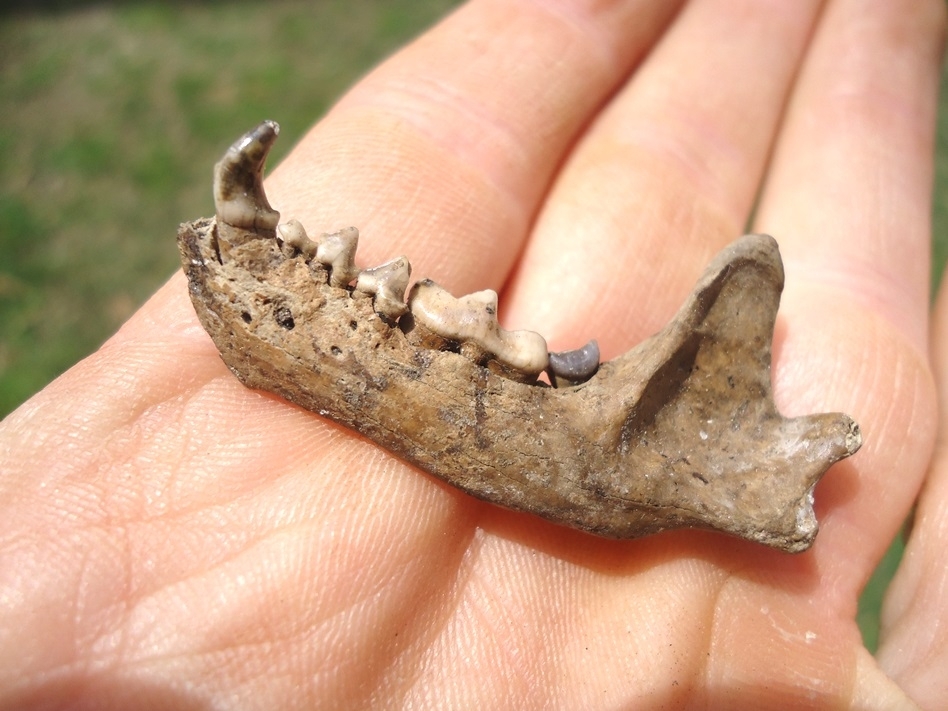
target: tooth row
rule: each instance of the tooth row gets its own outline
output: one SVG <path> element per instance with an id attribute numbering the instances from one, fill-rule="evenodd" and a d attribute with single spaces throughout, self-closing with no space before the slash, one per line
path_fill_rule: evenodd
<path id="1" fill-rule="evenodd" d="M 374 311 L 393 322 L 410 313 L 402 328 L 415 343 L 433 349 L 456 349 L 469 358 L 507 377 L 525 382 L 534 382 L 540 373 L 547 369 L 552 386 L 570 385 L 585 381 L 595 373 L 599 363 L 599 352 L 594 340 L 581 349 L 565 353 L 549 353 L 545 339 L 533 331 L 505 331 L 497 321 L 497 294 L 489 289 L 457 299 L 429 279 L 416 283 L 405 302 L 405 295 L 412 269 L 407 258 L 402 256 L 370 269 L 358 270 L 354 261 L 360 232 L 353 227 L 322 235 L 314 242 L 297 219 L 279 225 L 279 213 L 270 206 L 263 188 L 263 171 L 267 155 L 280 130 L 275 122 L 265 121 L 234 143 L 214 168 L 214 196 L 218 225 L 231 228 L 226 239 L 220 234 L 221 259 L 229 258 L 229 243 L 243 232 L 259 234 L 276 229 L 283 252 L 288 258 L 298 255 L 327 267 L 331 286 L 344 289 L 354 282 L 356 291 L 373 296 Z"/>
<path id="2" fill-rule="evenodd" d="M 394 321 L 406 313 L 408 308 L 404 300 L 404 295 L 411 273 L 411 267 L 407 258 L 402 256 L 373 268 L 360 271 L 355 265 L 355 256 L 358 244 L 359 233 L 357 228 L 349 227 L 334 233 L 322 234 L 316 242 L 310 239 L 301 223 L 295 219 L 276 227 L 283 244 L 284 254 L 289 257 L 301 254 L 308 260 L 314 259 L 329 270 L 329 285 L 343 289 L 356 280 L 355 290 L 374 297 L 374 305 L 376 312 Z"/>
<path id="3" fill-rule="evenodd" d="M 411 267 L 407 257 L 401 256 L 373 268 L 359 270 L 354 263 L 359 233 L 354 227 L 323 235 L 316 241 L 310 239 L 299 221 L 293 220 L 276 227 L 287 257 L 300 254 L 327 267 L 331 286 L 345 288 L 355 280 L 355 290 L 374 297 L 374 307 L 377 313 L 394 322 L 411 311 L 410 337 L 419 345 L 436 350 L 455 348 L 469 358 L 515 380 L 533 382 L 542 371 L 547 370 L 552 386 L 573 385 L 588 380 L 599 366 L 599 351 L 595 340 L 574 351 L 550 354 L 544 337 L 530 330 L 508 331 L 500 327 L 497 317 L 497 293 L 489 289 L 457 298 L 429 279 L 414 284 L 406 302 L 404 296 L 411 275 Z"/>
<path id="4" fill-rule="evenodd" d="M 428 279 L 414 285 L 406 303 L 404 297 L 411 271 L 409 260 L 402 256 L 370 269 L 359 271 L 354 262 L 358 241 L 358 230 L 351 227 L 334 233 L 321 235 L 316 242 L 310 239 L 300 221 L 293 220 L 277 227 L 286 256 L 301 254 L 308 260 L 315 260 L 328 268 L 330 285 L 343 288 L 355 281 L 355 290 L 374 296 L 374 307 L 377 312 L 393 321 L 411 310 L 415 340 L 429 348 L 441 350 L 453 343 L 467 356 L 486 365 L 495 363 L 503 374 L 522 380 L 534 380 L 549 364 L 547 344 L 543 337 L 532 331 L 507 331 L 501 328 L 497 319 L 497 293 L 488 290 L 457 298 Z"/>

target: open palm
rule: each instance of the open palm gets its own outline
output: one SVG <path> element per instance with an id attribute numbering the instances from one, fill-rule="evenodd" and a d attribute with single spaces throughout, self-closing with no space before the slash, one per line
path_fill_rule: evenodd
<path id="1" fill-rule="evenodd" d="M 933 468 L 890 608 L 890 631 L 878 664 L 862 646 L 854 618 L 858 593 L 922 486 L 935 436 L 935 391 L 928 363 L 928 261 L 932 136 L 944 9 L 942 2 L 698 0 L 473 0 L 357 85 L 303 141 L 266 183 L 273 206 L 317 232 L 359 225 L 363 266 L 406 253 L 419 276 L 430 276 L 457 295 L 488 287 L 500 291 L 504 326 L 539 331 L 557 351 L 597 337 L 607 360 L 659 329 L 678 307 L 710 256 L 749 227 L 778 237 L 788 276 L 775 340 L 774 381 L 777 404 L 786 416 L 841 409 L 859 420 L 867 443 L 857 456 L 832 469 L 816 491 L 822 531 L 813 550 L 794 557 L 717 534 L 683 531 L 627 542 L 604 541 L 473 500 L 326 420 L 238 384 L 193 314 L 182 275 L 177 275 L 108 343 L 0 424 L 0 708 L 604 708 L 753 708 L 933 706 L 945 692 L 946 559 L 948 471 Z"/>

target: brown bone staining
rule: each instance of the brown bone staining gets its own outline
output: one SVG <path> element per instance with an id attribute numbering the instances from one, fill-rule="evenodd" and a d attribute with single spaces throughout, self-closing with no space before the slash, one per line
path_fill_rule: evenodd
<path id="1" fill-rule="evenodd" d="M 216 217 L 181 225 L 179 244 L 196 312 L 230 369 L 249 387 L 270 391 L 359 432 L 395 454 L 478 498 L 606 537 L 629 538 L 680 527 L 710 528 L 795 553 L 811 546 L 817 532 L 812 491 L 831 464 L 856 452 L 862 442 L 857 424 L 844 414 L 821 414 L 788 419 L 776 412 L 770 378 L 771 340 L 784 276 L 776 242 L 766 235 L 745 235 L 713 259 L 676 316 L 662 331 L 615 360 L 600 365 L 596 342 L 569 353 L 548 353 L 544 338 L 529 331 L 507 332 L 497 324 L 497 294 L 488 290 L 456 299 L 429 279 L 416 282 L 405 299 L 411 268 L 405 256 L 364 271 L 354 265 L 359 232 L 353 228 L 311 239 L 297 221 L 282 224 L 263 193 L 262 176 L 266 156 L 279 131 L 275 122 L 265 122 L 238 140 L 215 167 Z M 537 379 L 546 370 L 553 387 Z"/>

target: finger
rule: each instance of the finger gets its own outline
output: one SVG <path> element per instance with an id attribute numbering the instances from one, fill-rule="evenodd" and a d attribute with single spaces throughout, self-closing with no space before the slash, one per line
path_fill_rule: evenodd
<path id="1" fill-rule="evenodd" d="M 87 659 L 110 667 L 126 659 L 205 659 L 188 670 L 205 684 L 241 684 L 239 665 L 219 665 L 218 640 L 251 640 L 242 659 L 272 669 L 275 654 L 258 641 L 268 634 L 292 642 L 286 656 L 299 668 L 329 667 L 341 679 L 372 672 L 360 660 L 398 654 L 406 645 L 421 644 L 406 634 L 420 585 L 436 588 L 463 550 L 472 522 L 453 496 L 364 441 L 334 429 L 332 425 L 244 388 L 229 374 L 193 318 L 180 275 L 140 311 L 108 346 L 64 377 L 4 424 L 4 447 L 16 469 L 6 481 L 27 487 L 5 499 L 5 509 L 20 512 L 8 529 L 35 567 L 10 567 L 15 591 L 29 590 L 31 603 L 51 612 L 42 620 L 24 619 L 19 605 L 4 618 L 22 635 L 7 681 Z M 363 230 L 363 263 L 407 252 L 421 275 L 427 271 L 459 290 L 500 283 L 562 152 L 587 118 L 647 48 L 676 5 L 662 0 L 604 3 L 477 0 L 374 74 L 313 131 L 269 184 L 275 206 L 317 232 L 352 223 Z M 352 615 L 353 600 L 374 600 L 382 589 L 388 594 L 372 611 L 371 632 L 328 653 Z M 106 621 L 127 633 L 122 649 L 91 650 Z M 190 635 L 176 615 L 158 614 L 181 606 L 198 611 L 199 631 Z M 256 613 L 275 599 L 281 612 L 263 628 Z M 249 576 L 237 591 L 231 588 L 231 562 Z M 310 580 L 332 580 L 332 593 L 318 595 Z M 260 542 L 279 541 L 278 550 L 256 558 Z M 221 585 L 234 593 L 224 602 L 212 593 Z M 377 640 L 398 638 L 400 643 L 379 651 Z M 143 575 L 128 572 L 145 558 Z M 406 501 L 420 515 L 405 517 Z"/>
<path id="2" fill-rule="evenodd" d="M 635 0 L 613 3 L 592 3 L 581 0 L 473 0 L 403 52 L 372 73 L 312 130 L 273 176 L 268 186 L 275 202 L 287 217 L 296 216 L 315 231 L 356 224 L 364 235 L 360 257 L 373 263 L 404 251 L 412 261 L 415 274 L 432 277 L 457 294 L 500 284 L 507 274 L 561 156 L 596 109 L 643 55 L 676 9 L 678 2 Z"/>
<path id="3" fill-rule="evenodd" d="M 909 692 L 913 699 L 923 708 L 937 708 L 948 696 L 948 677 L 944 674 L 948 664 L 948 423 L 943 414 L 933 462 L 916 510 L 910 537 L 903 560 L 887 595 L 883 617 L 882 640 L 878 654 L 879 664 Z M 941 413 L 948 413 L 948 282 L 943 282 L 933 321 L 933 360 L 936 372 Z"/>
<path id="4" fill-rule="evenodd" d="M 862 427 L 866 446 L 851 462 L 832 471 L 816 493 L 823 527 L 816 555 L 826 555 L 825 591 L 835 590 L 846 609 L 908 510 L 929 456 L 934 424 L 933 394 L 925 356 L 933 137 L 944 8 L 939 0 L 906 2 L 834 0 L 827 8 L 793 96 L 761 201 L 756 228 L 778 235 L 786 264 L 787 284 L 781 308 L 783 329 L 774 370 L 778 404 L 788 415 L 817 410 L 842 410 L 852 414 Z"/>
<path id="5" fill-rule="evenodd" d="M 610 104 L 572 155 L 558 180 L 519 267 L 506 312 L 511 323 L 537 322 L 556 347 L 567 333 L 573 339 L 599 338 L 606 358 L 627 349 L 630 343 L 661 328 L 689 291 L 702 268 L 717 249 L 740 234 L 753 203 L 787 94 L 819 10 L 820 2 L 758 2 L 747 0 L 698 0 L 688 4 L 633 79 Z"/>

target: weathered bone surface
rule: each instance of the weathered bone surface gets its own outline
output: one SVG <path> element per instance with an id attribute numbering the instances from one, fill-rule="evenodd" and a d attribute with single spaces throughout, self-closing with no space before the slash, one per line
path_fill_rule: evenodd
<path id="1" fill-rule="evenodd" d="M 776 412 L 770 382 L 771 341 L 784 276 L 777 246 L 771 237 L 755 234 L 738 239 L 711 262 L 677 315 L 662 331 L 613 361 L 601 364 L 595 342 L 568 354 L 547 354 L 545 341 L 536 333 L 503 331 L 496 322 L 496 295 L 486 291 L 456 300 L 427 279 L 416 284 L 406 306 L 403 297 L 411 269 L 404 257 L 362 272 L 352 262 L 358 234 L 354 228 L 311 240 L 298 222 L 280 225 L 263 192 L 261 176 L 266 155 L 279 129 L 267 121 L 234 144 L 215 169 L 216 217 L 183 224 L 178 240 L 195 310 L 231 370 L 249 387 L 270 391 L 357 431 L 406 460 L 481 499 L 606 537 L 631 538 L 673 528 L 694 527 L 725 532 L 795 553 L 811 546 L 818 528 L 813 508 L 813 486 L 833 463 L 856 452 L 862 442 L 857 424 L 845 414 L 821 414 L 788 419 Z M 536 380 L 546 367 L 556 388 Z"/>

